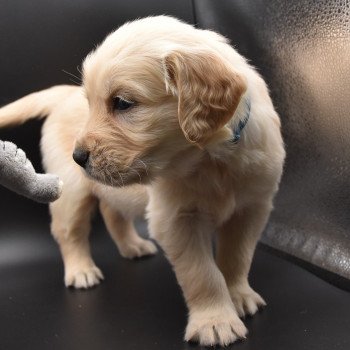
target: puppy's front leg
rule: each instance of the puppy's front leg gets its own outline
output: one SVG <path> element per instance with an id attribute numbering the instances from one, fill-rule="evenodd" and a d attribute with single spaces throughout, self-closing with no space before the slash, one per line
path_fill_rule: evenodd
<path id="1" fill-rule="evenodd" d="M 157 212 L 158 219 L 150 214 L 150 230 L 163 248 L 174 269 L 189 309 L 189 319 L 185 336 L 186 340 L 198 341 L 202 345 L 212 345 L 219 344 L 223 346 L 230 344 L 239 338 L 244 338 L 247 332 L 246 328 L 239 318 L 232 302 L 223 276 L 219 270 L 213 257 L 211 236 L 213 227 L 210 223 L 205 222 L 196 215 L 187 214 L 177 215 L 173 218 L 165 217 Z"/>
<path id="2" fill-rule="evenodd" d="M 254 315 L 260 306 L 265 306 L 266 304 L 259 294 L 254 291 L 250 286 L 248 280 L 248 275 L 257 242 L 267 222 L 272 207 L 272 203 L 269 199 L 267 202 L 252 205 L 234 214 L 219 230 L 217 244 L 217 263 L 225 278 L 231 297 L 240 316 L 248 314 Z"/>

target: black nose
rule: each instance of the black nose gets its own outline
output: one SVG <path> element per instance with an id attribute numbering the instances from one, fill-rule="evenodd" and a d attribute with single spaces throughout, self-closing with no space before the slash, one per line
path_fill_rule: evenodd
<path id="1" fill-rule="evenodd" d="M 89 152 L 86 150 L 80 148 L 76 148 L 73 153 L 73 158 L 76 163 L 82 167 L 86 167 L 85 166 L 88 160 L 89 156 Z"/>

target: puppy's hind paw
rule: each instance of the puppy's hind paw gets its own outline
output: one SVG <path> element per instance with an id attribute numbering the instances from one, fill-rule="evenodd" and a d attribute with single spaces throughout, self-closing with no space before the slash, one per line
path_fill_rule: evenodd
<path id="1" fill-rule="evenodd" d="M 158 250 L 155 244 L 150 240 L 144 239 L 140 237 L 137 237 L 137 239 L 126 241 L 121 244 L 119 244 L 119 250 L 121 255 L 125 258 L 131 259 L 138 258 L 145 256 L 155 255 L 156 254 Z"/>
<path id="2" fill-rule="evenodd" d="M 82 268 L 73 272 L 67 272 L 65 275 L 65 283 L 66 287 L 73 287 L 77 289 L 87 289 L 99 284 L 104 277 L 100 269 L 95 266 L 91 266 L 93 267 Z"/>

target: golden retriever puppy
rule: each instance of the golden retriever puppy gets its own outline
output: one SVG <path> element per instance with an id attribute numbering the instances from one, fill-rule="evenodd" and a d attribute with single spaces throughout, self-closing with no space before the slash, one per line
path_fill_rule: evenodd
<path id="1" fill-rule="evenodd" d="M 66 184 L 64 196 L 52 206 L 54 235 L 60 243 L 66 266 L 80 266 L 82 257 L 87 257 L 84 266 L 95 267 L 90 256 L 87 243 L 88 221 L 85 216 L 91 209 L 91 195 L 97 196 L 107 206 L 101 208 L 119 247 L 124 237 L 132 241 L 137 236 L 131 228 L 131 219 L 137 212 L 138 200 L 144 204 L 142 190 L 138 184 L 147 184 L 149 199 L 147 210 L 150 232 L 163 248 L 176 274 L 189 310 L 189 318 L 184 339 L 197 341 L 203 345 L 226 345 L 246 336 L 247 330 L 239 316 L 255 313 L 266 302 L 249 286 L 248 275 L 255 247 L 269 217 L 282 172 L 285 154 L 280 129 L 280 123 L 263 80 L 251 66 L 219 34 L 206 30 L 200 30 L 171 17 L 160 16 L 147 18 L 128 23 L 109 35 L 101 45 L 85 59 L 83 67 L 83 88 L 90 108 L 74 101 L 80 96 L 59 87 L 46 91 L 46 101 L 50 101 L 50 93 L 54 94 L 52 105 L 60 109 L 60 113 L 52 112 L 44 128 L 43 144 L 44 162 L 47 170 L 61 176 Z M 83 167 L 88 177 L 103 184 L 98 185 L 84 178 L 68 160 L 77 136 L 73 159 Z M 78 106 L 74 118 L 68 101 L 59 106 L 65 98 L 63 93 L 68 93 L 71 105 Z M 212 239 L 214 232 L 217 244 L 213 255 Z M 120 217 L 127 218 L 127 225 L 120 225 Z M 6 118 L 5 110 L 0 112 L 0 120 Z M 67 165 L 63 160 L 58 154 L 65 154 Z M 131 198 L 124 191 L 129 189 L 130 184 Z M 74 210 L 70 202 L 72 197 L 75 201 Z M 125 197 L 133 203 L 124 204 Z M 65 201 L 67 205 L 58 205 L 59 201 Z M 128 208 L 128 215 L 124 214 L 124 206 Z M 44 115 L 48 110 L 37 111 Z"/>
<path id="2" fill-rule="evenodd" d="M 83 67 L 83 83 L 90 109 L 89 119 L 77 142 L 75 151 L 76 159 L 84 168 L 89 177 L 112 186 L 141 182 L 150 183 L 148 208 L 149 230 L 163 248 L 174 269 L 189 309 L 189 319 L 185 336 L 185 340 L 197 340 L 203 345 L 226 345 L 246 336 L 246 329 L 239 316 L 255 313 L 265 302 L 248 284 L 248 274 L 255 246 L 265 226 L 273 206 L 272 202 L 280 181 L 285 155 L 280 129 L 280 123 L 263 80 L 251 66 L 228 44 L 226 39 L 214 32 L 198 29 L 172 18 L 163 16 L 146 18 L 126 24 L 107 37 L 103 43 L 86 58 Z M 212 235 L 216 231 L 217 247 L 215 258 L 212 252 Z"/>
<path id="3" fill-rule="evenodd" d="M 47 171 L 58 174 L 64 183 L 62 195 L 58 200 L 50 204 L 52 234 L 58 243 L 63 258 L 65 270 L 65 285 L 77 288 L 87 288 L 97 284 L 103 279 L 103 274 L 93 261 L 91 256 L 88 239 L 90 228 L 90 220 L 97 201 L 108 230 L 116 244 L 122 256 L 128 258 L 132 258 L 155 254 L 157 249 L 153 242 L 139 237 L 134 228 L 133 221 L 138 215 L 143 215 L 148 199 L 146 188 L 139 184 L 127 187 L 111 188 L 88 179 L 73 160 L 72 155 L 76 138 L 88 119 L 89 113 L 89 107 L 81 87 L 71 86 L 58 86 L 43 91 L 31 94 L 11 104 L 0 109 L 0 127 L 22 123 L 33 116 L 48 116 L 44 124 L 41 145 L 44 167 Z"/>

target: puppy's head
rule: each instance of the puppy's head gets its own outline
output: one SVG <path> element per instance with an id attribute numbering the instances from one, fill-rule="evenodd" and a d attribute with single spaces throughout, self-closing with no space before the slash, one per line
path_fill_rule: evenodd
<path id="1" fill-rule="evenodd" d="M 172 167 L 174 161 L 185 161 L 186 155 L 193 148 L 202 149 L 214 139 L 227 136 L 228 131 L 225 125 L 232 117 L 246 88 L 245 80 L 216 52 L 203 43 L 202 36 L 198 34 L 199 30 L 169 17 L 154 17 L 133 22 L 123 26 L 106 38 L 100 47 L 86 58 L 83 67 L 83 81 L 90 109 L 90 115 L 87 125 L 77 140 L 74 159 L 86 169 L 89 176 L 108 185 L 119 186 L 135 183 L 145 183 Z"/>

